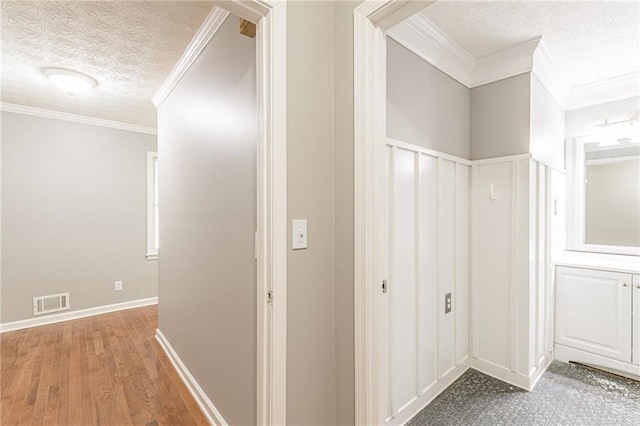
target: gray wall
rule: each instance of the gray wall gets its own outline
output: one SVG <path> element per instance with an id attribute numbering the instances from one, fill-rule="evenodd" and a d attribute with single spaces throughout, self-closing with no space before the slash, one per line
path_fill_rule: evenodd
<path id="1" fill-rule="evenodd" d="M 530 72 L 471 89 L 471 159 L 473 160 L 528 153 L 530 146 Z"/>
<path id="2" fill-rule="evenodd" d="M 257 146 L 256 41 L 239 34 L 237 17 L 231 15 L 158 110 L 159 171 L 160 196 L 159 327 L 186 366 L 229 424 L 250 425 L 256 422 L 256 320 L 256 263 L 254 257 L 254 234 L 256 227 L 256 152 Z"/>
<path id="3" fill-rule="evenodd" d="M 392 39 L 387 37 L 387 135 L 391 138 L 469 159 L 471 150 L 470 143 L 470 90 L 409 50 Z"/>
<path id="4" fill-rule="evenodd" d="M 550 165 L 559 169 L 564 169 L 565 137 L 565 112 L 563 108 L 540 81 L 535 75 L 531 75 L 531 104 L 530 133 L 530 151 L 538 159 Z"/>
<path id="5" fill-rule="evenodd" d="M 334 118 L 333 53 L 333 3 L 316 1 L 312 2 L 289 2 L 287 8 L 287 65 L 288 219 L 308 219 L 308 249 L 288 252 L 287 324 L 287 423 L 294 425 L 312 424 L 327 425 L 335 423 L 334 312 L 334 230 L 333 122 Z"/>
<path id="6" fill-rule="evenodd" d="M 33 318 L 32 297 L 70 291 L 71 310 L 75 310 L 157 296 L 157 261 L 146 261 L 146 171 L 147 151 L 156 151 L 156 136 L 25 115 L 2 112 L 2 318 L 2 323 Z M 123 292 L 114 292 L 113 287 L 116 280 L 123 280 Z"/>

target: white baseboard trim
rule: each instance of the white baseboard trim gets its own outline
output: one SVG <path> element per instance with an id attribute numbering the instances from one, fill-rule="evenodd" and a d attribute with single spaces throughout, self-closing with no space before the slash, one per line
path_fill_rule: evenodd
<path id="1" fill-rule="evenodd" d="M 216 426 L 228 426 L 221 414 L 189 371 L 162 332 L 158 328 L 156 331 L 156 339 L 159 343 L 191 394 L 194 398 L 205 416 L 211 425 Z"/>
<path id="2" fill-rule="evenodd" d="M 504 367 L 485 360 L 473 357 L 469 358 L 468 365 L 472 368 L 480 372 L 510 384 L 528 391 L 532 390 L 548 367 L 552 360 L 551 356 L 545 356 L 537 368 L 533 369 L 528 376 L 523 374 L 514 372 Z"/>
<path id="3" fill-rule="evenodd" d="M 616 360 L 565 346 L 557 344 L 554 347 L 556 359 L 563 362 L 575 362 L 589 366 L 597 369 L 601 369 L 610 373 L 624 376 L 636 380 L 640 380 L 640 366 L 635 365 L 621 361 Z"/>
<path id="4" fill-rule="evenodd" d="M 423 392 L 419 398 L 417 398 L 407 406 L 402 409 L 398 416 L 387 424 L 405 424 L 413 418 L 439 395 L 458 379 L 465 372 L 469 369 L 466 357 L 460 364 L 451 368 L 448 372 L 443 375 L 442 379 L 438 380 L 426 389 Z"/>
<path id="5" fill-rule="evenodd" d="M 152 297 L 150 298 L 140 299 L 113 304 L 100 306 L 84 309 L 45 316 L 10 322 L 0 324 L 0 333 L 56 323 L 78 319 L 101 314 L 129 309 L 157 304 L 158 302 L 158 297 Z"/>

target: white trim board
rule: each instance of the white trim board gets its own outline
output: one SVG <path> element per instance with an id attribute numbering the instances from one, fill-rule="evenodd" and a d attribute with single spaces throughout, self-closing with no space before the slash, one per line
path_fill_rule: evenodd
<path id="1" fill-rule="evenodd" d="M 211 425 L 215 425 L 226 426 L 227 424 L 219 411 L 211 401 L 182 361 L 162 332 L 156 328 L 156 339 L 167 356 L 183 382 L 195 400 L 205 416 Z"/>
<path id="2" fill-rule="evenodd" d="M 110 120 L 57 111 L 33 107 L 7 103 L 0 103 L 0 110 L 7 112 L 59 120 L 115 129 L 152 135 L 157 135 L 156 128 Z"/>
<path id="3" fill-rule="evenodd" d="M 230 14 L 227 10 L 214 6 L 205 20 L 192 39 L 179 60 L 174 67 L 169 75 L 152 98 L 153 104 L 158 108 L 183 77 L 208 43 L 219 29 Z"/>
<path id="4" fill-rule="evenodd" d="M 631 73 L 595 82 L 574 87 L 570 92 L 567 102 L 567 110 L 577 109 L 599 104 L 636 97 L 640 96 L 640 72 L 636 71 Z"/>
<path id="5" fill-rule="evenodd" d="M 568 347 L 557 343 L 554 345 L 555 359 L 561 362 L 574 362 L 590 366 L 591 367 L 608 371 L 614 374 L 621 375 L 636 380 L 640 380 L 640 366 L 616 360 L 603 356 Z"/>
<path id="6" fill-rule="evenodd" d="M 476 58 L 468 52 L 425 16 L 418 13 L 405 20 L 388 31 L 389 36 L 428 62 L 468 88 L 473 88 L 528 72 L 535 72 L 545 87 L 549 89 L 559 103 L 564 106 L 569 87 L 563 80 L 555 62 L 541 37 L 538 37 L 483 57 Z"/>
<path id="7" fill-rule="evenodd" d="M 460 163 L 469 166 L 473 165 L 473 161 L 466 159 L 450 154 L 423 147 L 415 144 L 402 141 L 387 137 L 387 146 L 391 147 L 395 146 L 399 148 L 408 150 L 410 151 L 422 153 L 429 156 L 437 158 L 442 158 L 456 163 Z"/>
<path id="8" fill-rule="evenodd" d="M 470 87 L 476 59 L 452 39 L 441 29 L 422 15 L 418 13 L 392 28 L 388 32 L 388 36 L 467 87 Z"/>
<path id="9" fill-rule="evenodd" d="M 538 366 L 531 371 L 528 376 L 515 372 L 503 367 L 482 359 L 473 357 L 469 358 L 467 364 L 473 369 L 490 376 L 528 391 L 531 391 L 535 386 L 552 361 L 552 357 L 546 356 L 540 362 Z"/>
<path id="10" fill-rule="evenodd" d="M 157 304 L 159 299 L 155 296 L 150 298 L 140 299 L 113 304 L 100 306 L 79 310 L 33 318 L 5 323 L 0 324 L 0 333 L 57 323 L 118 311 Z"/>
<path id="11" fill-rule="evenodd" d="M 426 407 L 438 396 L 450 386 L 470 368 L 468 364 L 468 356 L 463 361 L 449 370 L 426 390 L 415 400 L 404 409 L 408 411 L 404 411 L 401 415 L 404 424 L 412 419 L 421 411 Z"/>
<path id="12" fill-rule="evenodd" d="M 472 88 L 529 72 L 533 72 L 561 106 L 567 109 L 575 109 L 638 96 L 640 92 L 640 75 L 638 71 L 604 80 L 578 86 L 572 88 L 562 75 L 554 59 L 546 46 L 541 36 L 483 57 L 476 58 L 468 52 L 425 16 L 421 14 L 415 14 L 389 30 L 387 35 L 410 50 L 414 53 L 468 88 Z"/>

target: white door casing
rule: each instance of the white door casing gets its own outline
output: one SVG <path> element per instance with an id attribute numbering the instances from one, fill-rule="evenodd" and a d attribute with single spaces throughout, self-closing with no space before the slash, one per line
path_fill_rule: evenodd
<path id="1" fill-rule="evenodd" d="M 257 425 L 286 425 L 286 340 L 287 266 L 287 178 L 286 63 L 286 2 L 267 0 L 213 0 L 218 9 L 214 9 L 166 80 L 153 98 L 153 103 L 158 107 L 184 75 L 224 21 L 229 12 L 256 24 L 257 66 L 257 88 L 259 123 L 257 162 L 257 257 L 258 261 L 257 286 Z M 268 293 L 273 295 L 273 302 L 269 304 Z"/>
<path id="2" fill-rule="evenodd" d="M 381 296 L 380 288 L 382 276 L 380 263 L 383 238 L 384 223 L 378 210 L 384 201 L 384 151 L 386 135 L 386 30 L 434 2 L 393 0 L 369 1 L 364 2 L 354 9 L 354 211 L 354 322 L 355 352 L 355 423 L 359 425 L 380 424 L 380 379 L 378 375 L 378 353 L 380 349 L 377 333 Z"/>

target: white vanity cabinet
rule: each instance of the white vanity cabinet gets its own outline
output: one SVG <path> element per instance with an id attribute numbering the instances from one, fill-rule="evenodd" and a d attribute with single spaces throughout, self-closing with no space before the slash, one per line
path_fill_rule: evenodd
<path id="1" fill-rule="evenodd" d="M 616 370 L 636 376 L 640 376 L 640 357 L 640 276 L 631 273 L 564 266 L 556 266 L 555 348 L 556 358 L 563 361 L 573 361 Z"/>
<path id="2" fill-rule="evenodd" d="M 640 275 L 633 275 L 633 307 L 635 315 L 633 317 L 633 338 L 632 336 L 633 344 L 633 362 L 636 366 L 640 366 Z"/>

